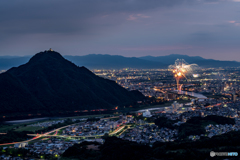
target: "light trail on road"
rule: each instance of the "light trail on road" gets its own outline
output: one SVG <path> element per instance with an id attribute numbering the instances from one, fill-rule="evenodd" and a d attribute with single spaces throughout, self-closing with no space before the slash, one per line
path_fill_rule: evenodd
<path id="1" fill-rule="evenodd" d="M 56 136 L 57 136 L 58 131 L 69 126 L 74 125 L 76 124 L 71 124 L 71 125 L 64 126 L 49 132 L 43 134 L 39 134 L 41 135 L 36 134 L 39 135 L 29 140 L 18 142 L 6 143 L 0 144 L 0 146 L 7 145 L 13 145 L 19 143 L 27 143 L 37 139 L 40 138 L 47 136 L 52 136 L 47 134 L 49 134 L 55 132 L 57 132 L 53 135 Z M 103 118 L 101 119 L 106 119 L 117 118 L 120 116 L 114 116 L 116 117 L 111 117 Z M 99 137 L 97 136 L 92 136 L 95 137 Z M 86 137 L 88 136 L 84 136 L 82 137 Z M 77 124 L 79 123 L 75 123 Z M 73 137 L 72 135 L 71 137 Z"/>

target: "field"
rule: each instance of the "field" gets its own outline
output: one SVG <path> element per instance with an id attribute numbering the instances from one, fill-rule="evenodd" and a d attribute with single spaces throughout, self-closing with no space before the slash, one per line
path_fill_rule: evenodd
<path id="1" fill-rule="evenodd" d="M 10 130 L 13 130 L 21 132 L 22 131 L 34 131 L 42 129 L 40 128 L 42 127 L 32 126 L 28 126 L 28 125 L 37 123 L 50 122 L 54 121 L 61 120 L 69 118 L 71 119 L 74 118 L 81 118 L 98 117 L 109 116 L 113 114 L 100 114 L 98 115 L 88 115 L 72 117 L 62 117 L 57 119 L 53 119 L 49 118 L 50 119 L 36 121 L 32 122 L 19 123 L 15 124 L 9 124 L 11 123 L 6 124 L 4 123 L 0 125 L 0 133 L 4 133 Z"/>
<path id="2" fill-rule="evenodd" d="M 0 132 L 3 133 L 4 133 L 17 127 L 19 125 L 1 125 L 0 128 Z"/>
<path id="3" fill-rule="evenodd" d="M 42 129 L 40 128 L 42 127 L 34 126 L 24 126 L 26 127 L 22 126 L 24 127 L 20 127 L 14 131 L 20 131 L 18 132 L 25 131 L 33 131 L 34 133 L 34 131 Z"/>

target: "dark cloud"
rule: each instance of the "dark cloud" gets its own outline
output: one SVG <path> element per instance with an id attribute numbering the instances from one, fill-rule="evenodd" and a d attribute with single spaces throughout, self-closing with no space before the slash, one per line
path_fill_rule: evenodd
<path id="1" fill-rule="evenodd" d="M 239 15 L 236 11 L 240 3 L 229 3 L 232 1 L 216 0 L 43 0 L 39 1 L 29 0 L 13 0 L 9 1 L 0 1 L 0 55 L 13 54 L 24 54 L 46 49 L 46 47 L 54 47 L 67 54 L 80 54 L 101 53 L 131 55 L 135 56 L 138 54 L 144 55 L 153 54 L 160 54 L 156 50 L 165 51 L 163 48 L 167 48 L 170 53 L 176 53 L 178 48 L 181 53 L 186 48 L 190 48 L 194 49 L 194 47 L 183 47 L 192 45 L 195 46 L 199 45 L 207 48 L 211 44 L 218 45 L 218 43 L 224 44 L 226 39 L 229 44 L 235 44 L 239 39 L 238 30 L 239 32 L 237 19 Z M 124 50 L 124 48 L 135 48 L 131 51 Z M 146 53 L 147 50 L 152 51 L 152 53 Z M 227 21 L 235 21 L 231 24 Z M 153 50 L 150 47 L 157 48 Z M 224 3 L 221 6 L 220 2 Z M 174 49 L 173 52 L 169 50 Z"/>
<path id="2" fill-rule="evenodd" d="M 13 1 L 1 1 L 0 4 L 0 21 L 1 25 L 0 27 L 0 31 L 10 34 L 43 33 L 70 33 L 79 31 L 80 32 L 85 32 L 85 29 L 90 29 L 97 26 L 93 26 L 88 22 L 91 22 L 91 18 L 104 16 L 107 15 L 113 15 L 118 13 L 127 14 L 136 13 L 161 7 L 170 7 L 181 4 L 188 3 L 193 3 L 193 0 L 119 0 L 62 0 L 44 0 L 38 1 L 26 0 L 20 1 L 17 0 Z"/>

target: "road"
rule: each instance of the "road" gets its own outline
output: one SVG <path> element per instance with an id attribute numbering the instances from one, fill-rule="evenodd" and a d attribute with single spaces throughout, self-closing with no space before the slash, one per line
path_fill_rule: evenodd
<path id="1" fill-rule="evenodd" d="M 90 138 L 90 137 L 94 138 L 95 137 L 100 137 L 105 135 L 98 135 L 84 136 L 74 136 L 60 135 L 54 135 L 56 134 L 52 135 L 44 135 L 42 134 L 39 136 L 44 137 L 56 137 L 69 138 L 75 137 L 76 138 L 81 138 L 85 137 Z M 36 134 L 28 134 L 28 136 L 36 136 Z"/>
<path id="2" fill-rule="evenodd" d="M 125 126 L 126 125 L 124 125 L 120 127 L 115 130 L 111 133 L 108 135 L 112 135 L 116 134 L 122 130 Z"/>
<path id="3" fill-rule="evenodd" d="M 69 125 L 62 127 L 59 128 L 51 131 L 49 132 L 47 132 L 43 134 L 37 134 L 34 138 L 24 141 L 18 142 L 6 143 L 0 144 L 0 146 L 7 145 L 13 145 L 19 143 L 26 143 L 30 142 L 39 138 L 41 138 L 45 136 L 49 136 L 47 135 L 54 132 L 56 132 L 55 135 L 59 132 L 58 131 L 69 126 L 73 125 L 75 124 L 70 124 L 72 125 Z"/>
<path id="4" fill-rule="evenodd" d="M 6 143 L 0 144 L 0 146 L 9 145 L 13 145 L 19 143 L 27 143 L 40 138 L 44 137 L 49 136 L 48 134 L 55 132 L 57 132 L 52 136 L 57 136 L 58 131 L 69 126 L 74 125 L 79 123 L 74 123 L 76 124 L 73 124 L 62 127 L 59 128 L 43 134 L 36 134 L 34 135 L 35 137 L 31 139 L 24 141 L 18 142 Z M 120 116 L 116 116 L 114 117 L 100 118 L 102 119 L 106 119 L 117 118 Z M 115 130 L 114 132 L 116 131 L 116 133 L 119 133 Z M 86 136 L 81 136 L 84 137 L 88 137 Z M 95 137 L 97 136 L 93 136 L 91 137 Z M 71 137 L 73 137 L 72 135 Z"/>
<path id="5" fill-rule="evenodd" d="M 55 133 L 54 135 L 40 134 L 26 134 L 29 136 L 33 136 L 48 137 L 61 137 L 66 138 L 70 137 L 71 139 L 71 137 L 80 138 L 87 137 L 88 138 L 93 137 L 91 138 L 97 137 L 101 137 L 105 135 L 97 135 L 83 136 L 72 136 L 62 135 L 58 135 Z M 125 125 L 118 128 L 108 135 L 111 135 L 109 136 L 119 133 L 121 130 L 122 132 L 122 130 L 125 126 Z"/>

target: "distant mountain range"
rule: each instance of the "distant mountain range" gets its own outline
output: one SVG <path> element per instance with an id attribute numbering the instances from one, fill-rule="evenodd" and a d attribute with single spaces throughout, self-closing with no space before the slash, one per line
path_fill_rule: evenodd
<path id="1" fill-rule="evenodd" d="M 138 58 L 151 61 L 155 61 L 167 64 L 172 64 L 174 63 L 176 59 L 183 59 L 187 62 L 189 63 L 193 63 L 197 61 L 207 60 L 199 56 L 190 56 L 184 55 L 174 54 L 170 54 L 172 55 L 160 56 L 156 57 L 152 56 L 148 56 L 140 57 Z"/>
<path id="2" fill-rule="evenodd" d="M 211 59 L 205 59 L 199 56 L 194 56 L 182 55 L 176 54 L 172 54 L 170 55 L 164 56 L 160 56 L 156 57 L 150 56 L 140 57 L 140 59 L 144 59 L 145 60 L 158 62 L 166 64 L 167 66 L 174 63 L 176 59 L 184 59 L 188 64 L 194 63 L 199 65 L 199 67 L 207 68 L 211 67 L 209 68 L 229 67 L 240 67 L 240 62 L 234 61 L 223 61 Z"/>
<path id="3" fill-rule="evenodd" d="M 0 75 L 0 110 L 1 116 L 8 114 L 35 113 L 47 113 L 88 110 L 105 109 L 113 109 L 118 105 L 123 105 L 135 102 L 144 98 L 144 97 L 139 91 L 128 91 L 113 81 L 99 77 L 94 74 L 85 67 L 79 67 L 62 57 L 59 53 L 52 51 L 44 51 L 46 52 L 41 52 L 35 55 L 25 64 L 21 65 L 18 67 L 14 67 L 5 72 Z M 19 59 L 19 61 L 23 59 Z"/>
<path id="4" fill-rule="evenodd" d="M 108 69 L 113 68 L 113 69 L 118 68 L 116 69 L 123 68 L 144 68 L 148 69 L 155 68 L 162 68 L 166 67 L 166 65 L 158 62 L 152 61 L 147 60 L 134 57 L 126 57 L 115 55 L 109 55 L 93 54 L 89 54 L 91 55 L 81 56 L 65 56 L 65 58 L 80 66 L 85 66 L 88 68 L 104 69 Z"/>
<path id="5" fill-rule="evenodd" d="M 0 70 L 6 70 L 12 68 L 12 67 L 16 67 L 20 65 L 28 62 L 31 57 L 32 56 L 25 56 L 21 57 L 17 56 L 0 56 Z"/>
<path id="6" fill-rule="evenodd" d="M 70 55 L 63 56 L 67 59 L 79 66 L 84 66 L 90 69 L 112 69 L 131 68 L 146 69 L 163 68 L 167 68 L 169 65 L 174 63 L 176 59 L 184 59 L 186 62 L 191 63 L 195 63 L 199 65 L 200 67 L 207 68 L 212 67 L 210 68 L 227 67 L 238 67 L 240 66 L 240 62 L 234 61 L 224 61 L 209 59 L 205 59 L 199 56 L 192 56 L 173 54 L 165 56 L 161 56 L 155 57 L 151 56 L 139 57 L 138 58 L 134 57 L 126 57 L 115 55 L 92 54 L 88 54 L 90 55 L 80 56 L 68 56 Z M 5 70 L 10 68 L 14 66 L 18 66 L 22 64 L 27 62 L 31 57 L 29 56 L 20 57 L 14 56 L 15 57 L 7 56 L 0 56 L 0 68 L 1 70 Z"/>

